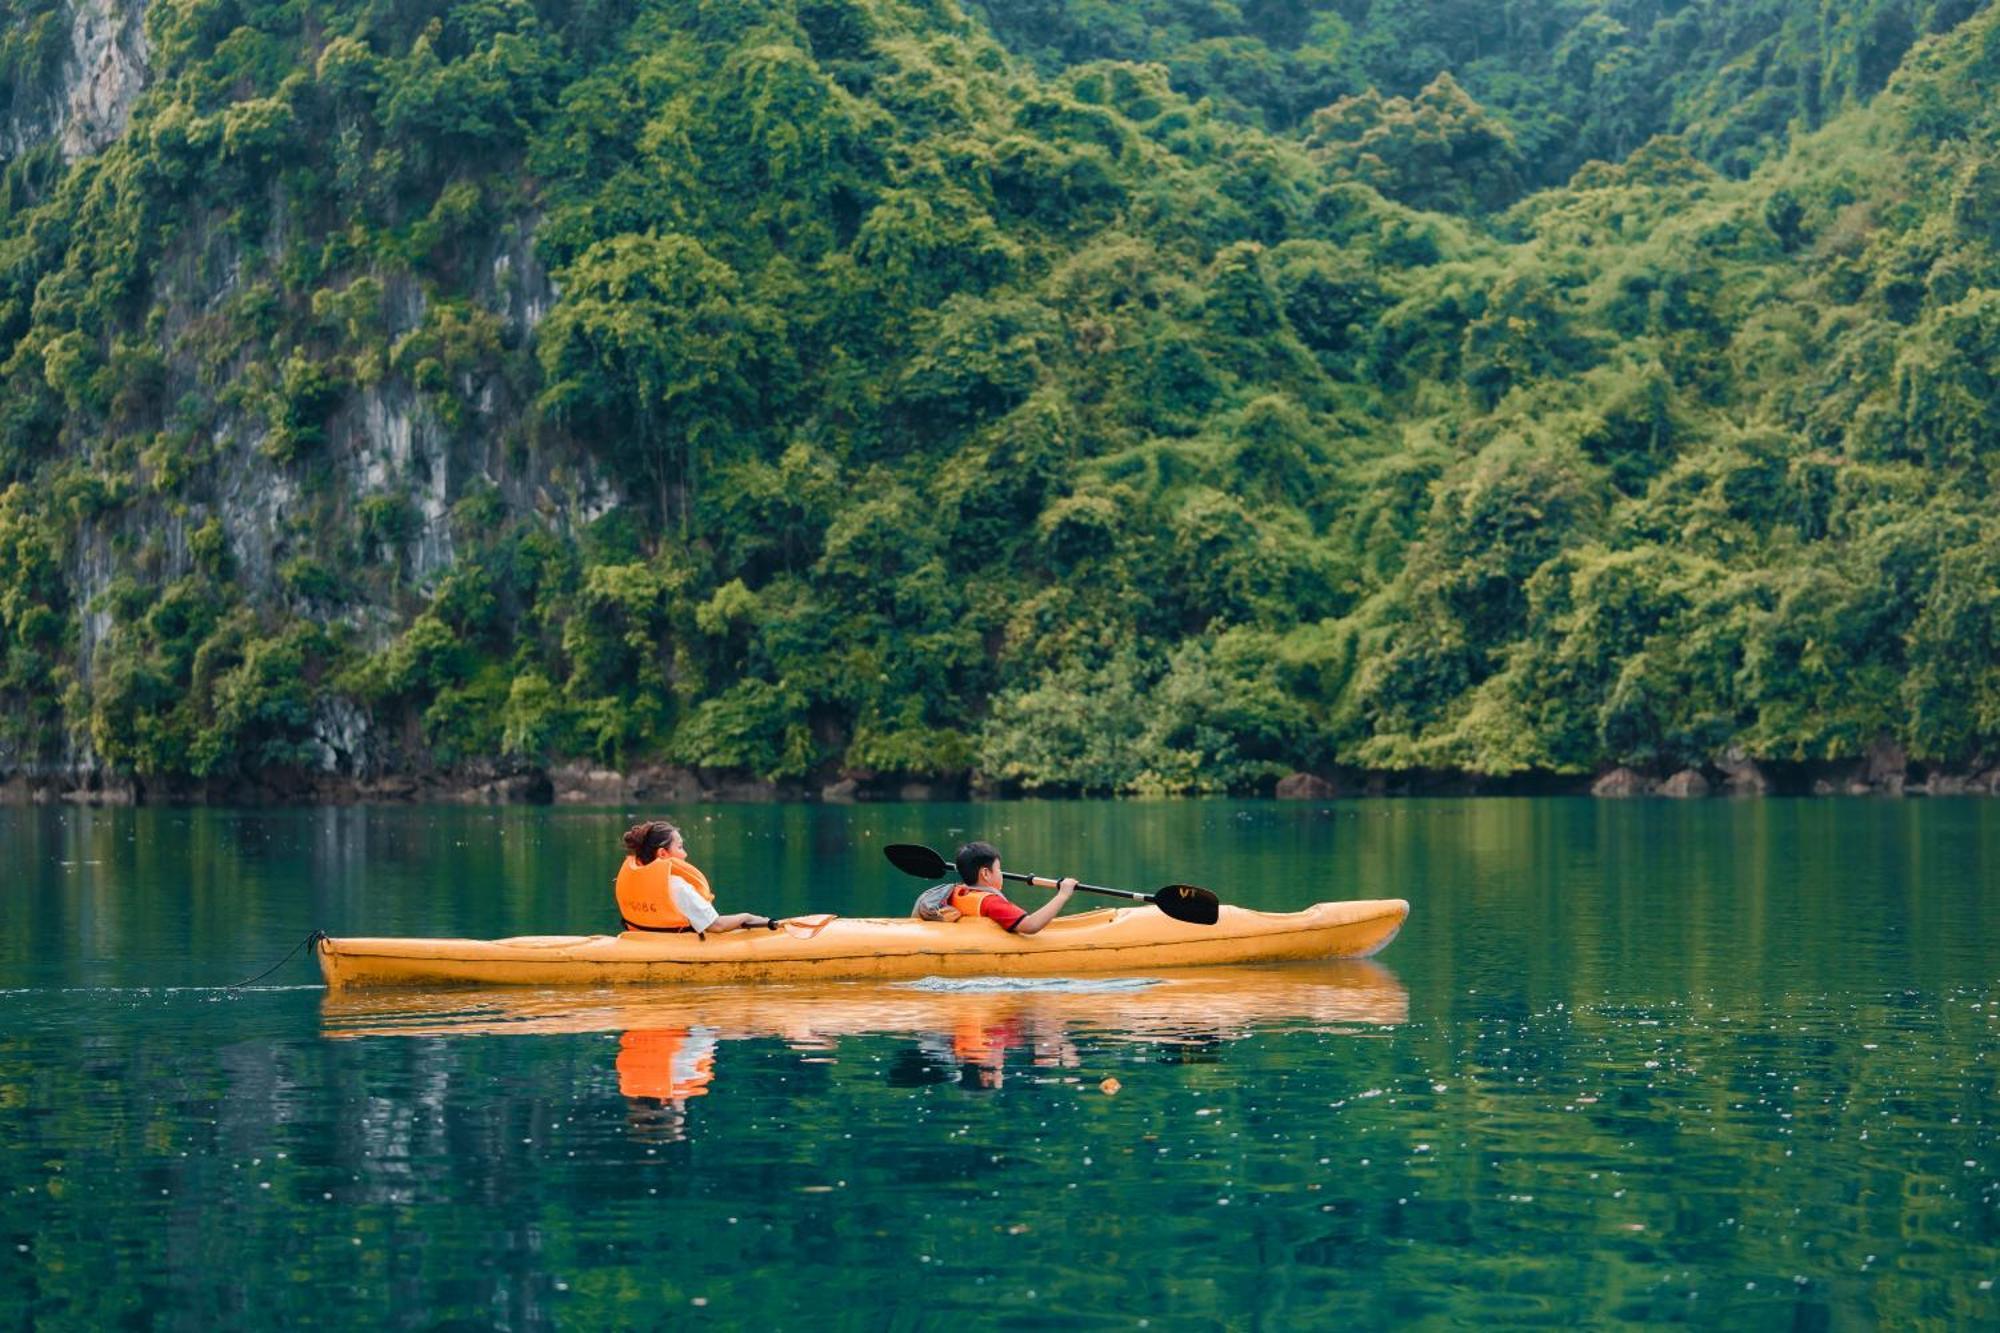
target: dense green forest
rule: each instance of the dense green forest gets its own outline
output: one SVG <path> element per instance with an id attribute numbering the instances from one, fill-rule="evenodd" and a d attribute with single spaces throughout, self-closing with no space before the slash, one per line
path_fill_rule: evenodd
<path id="1" fill-rule="evenodd" d="M 0 0 L 0 772 L 137 779 L 153 791 L 224 791 L 288 776 L 659 763 L 780 783 L 975 778 L 1009 791 L 1258 791 L 1293 769 L 1518 775 L 1861 760 L 1886 745 L 1939 770 L 2000 764 L 2000 21 L 1972 0 L 987 0 L 166 0 L 111 10 L 145 79 L 98 143 L 59 133 L 94 68 L 68 0 Z"/>

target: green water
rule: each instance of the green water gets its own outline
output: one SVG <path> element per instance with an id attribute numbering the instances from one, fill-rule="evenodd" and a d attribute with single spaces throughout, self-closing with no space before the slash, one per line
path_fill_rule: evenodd
<path id="1" fill-rule="evenodd" d="M 1256 1328 L 1645 1323 L 1807 1328 L 1994 1326 L 1999 1275 L 2000 804 L 1974 801 L 1610 803 L 1490 800 L 1331 804 L 1207 803 L 715 808 L 678 814 L 726 909 L 902 913 L 916 888 L 881 861 L 883 843 L 993 837 L 1016 867 L 1141 887 L 1191 879 L 1238 903 L 1277 910 L 1331 897 L 1408 897 L 1411 922 L 1378 961 L 995 990 L 971 985 L 327 996 L 303 960 L 243 993 L 216 989 L 266 967 L 307 932 L 483 936 L 604 930 L 622 812 L 556 810 L 0 811 L 0 1327 L 222 1326 L 948 1328 Z"/>

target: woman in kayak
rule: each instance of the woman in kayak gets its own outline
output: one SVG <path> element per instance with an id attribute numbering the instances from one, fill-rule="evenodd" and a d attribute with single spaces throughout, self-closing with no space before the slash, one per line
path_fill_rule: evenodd
<path id="1" fill-rule="evenodd" d="M 1033 935 L 1042 930 L 1059 912 L 1075 891 L 1078 881 L 1070 876 L 1059 881 L 1055 896 L 1030 914 L 1012 903 L 1004 895 L 1000 855 L 991 844 L 977 840 L 961 847 L 955 859 L 961 882 L 950 897 L 949 906 L 961 916 L 984 916 L 1017 935 Z"/>
<path id="2" fill-rule="evenodd" d="M 713 905 L 713 896 L 705 876 L 685 859 L 685 844 L 680 830 L 665 820 L 654 820 L 634 825 L 622 838 L 628 855 L 616 879 L 615 891 L 624 929 L 668 933 L 723 933 L 746 927 L 769 927 L 770 919 L 750 913 L 719 914 Z"/>

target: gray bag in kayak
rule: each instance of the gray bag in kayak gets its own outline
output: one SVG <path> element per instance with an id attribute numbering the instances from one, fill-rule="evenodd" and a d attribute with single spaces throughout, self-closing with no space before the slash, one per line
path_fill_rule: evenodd
<path id="1" fill-rule="evenodd" d="M 951 898 L 960 886 L 952 882 L 931 887 L 919 895 L 914 905 L 912 915 L 920 920 L 931 921 L 947 921 L 956 919 L 956 915 L 948 916 L 944 914 L 950 909 Z"/>

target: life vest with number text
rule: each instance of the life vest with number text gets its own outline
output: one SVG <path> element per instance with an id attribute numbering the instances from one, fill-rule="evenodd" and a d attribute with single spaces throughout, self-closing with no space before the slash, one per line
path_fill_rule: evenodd
<path id="1" fill-rule="evenodd" d="M 671 877 L 678 876 L 695 889 L 704 900 L 713 903 L 713 894 L 704 875 L 687 861 L 666 855 L 658 855 L 644 866 L 628 855 L 617 876 L 615 891 L 624 928 L 630 930 L 675 931 L 690 929 L 691 923 L 675 905 L 670 886 Z"/>

